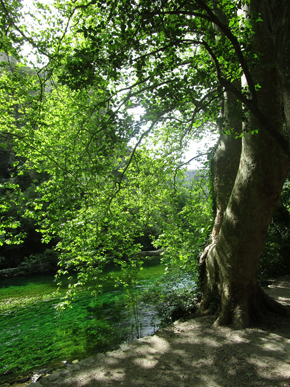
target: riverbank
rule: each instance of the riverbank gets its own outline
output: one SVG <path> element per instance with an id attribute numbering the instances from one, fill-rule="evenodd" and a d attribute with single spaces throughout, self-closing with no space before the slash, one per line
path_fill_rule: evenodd
<path id="1" fill-rule="evenodd" d="M 71 387 L 109 387 L 122 386 L 126 387 L 137 386 L 160 387 L 176 386 L 181 387 L 198 386 L 219 387 L 248 386 L 270 386 L 281 387 L 290 386 L 290 317 L 280 316 L 269 314 L 262 323 L 242 331 L 238 331 L 223 327 L 212 328 L 212 317 L 207 317 L 194 319 L 183 322 L 177 321 L 172 326 L 159 330 L 155 335 L 136 340 L 129 344 L 123 344 L 118 350 L 97 355 L 73 364 L 69 364 L 63 369 L 55 371 L 51 374 L 42 378 L 31 384 L 27 383 L 16 386 L 44 387 L 48 386 Z M 278 301 L 290 307 L 290 275 L 278 279 L 268 287 L 267 292 Z"/>

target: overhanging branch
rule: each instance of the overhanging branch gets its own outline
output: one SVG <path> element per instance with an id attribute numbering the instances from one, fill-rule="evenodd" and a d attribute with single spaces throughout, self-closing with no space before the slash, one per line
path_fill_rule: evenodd
<path id="1" fill-rule="evenodd" d="M 276 130 L 276 129 L 265 115 L 261 111 L 258 106 L 257 101 L 252 99 L 248 99 L 243 93 L 234 86 L 234 84 L 222 76 L 222 74 L 219 63 L 218 59 L 209 45 L 204 39 L 202 44 L 206 49 L 211 56 L 215 64 L 217 73 L 217 77 L 221 85 L 225 90 L 233 93 L 241 103 L 243 103 L 253 115 L 260 123 L 262 126 L 270 135 L 280 146 L 286 154 L 288 156 L 290 156 L 290 151 L 288 142 L 284 136 Z"/>

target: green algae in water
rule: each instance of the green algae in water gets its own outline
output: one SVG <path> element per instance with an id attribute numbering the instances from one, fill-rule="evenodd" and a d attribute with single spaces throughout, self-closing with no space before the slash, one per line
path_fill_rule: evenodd
<path id="1" fill-rule="evenodd" d="M 1 336 L 0 340 L 1 350 L 0 365 L 1 373 L 9 371 L 20 372 L 58 360 L 69 360 L 84 357 L 98 350 L 102 351 L 112 345 L 112 337 L 121 340 L 126 338 L 117 328 L 118 321 L 121 317 L 120 303 L 116 302 L 120 295 L 114 295 L 101 297 L 97 300 L 101 304 L 104 298 L 110 309 L 106 312 L 100 306 L 98 315 L 96 315 L 96 300 L 88 294 L 84 294 L 72 303 L 72 307 L 60 313 L 55 309 L 58 299 L 37 301 L 32 305 L 5 313 L 1 317 Z M 90 310 L 94 308 L 94 315 Z"/>
<path id="2" fill-rule="evenodd" d="M 0 376 L 11 372 L 18 373 L 34 368 L 38 368 L 47 364 L 63 360 L 70 361 L 74 359 L 80 359 L 95 353 L 107 350 L 126 340 L 129 334 L 128 327 L 119 324 L 128 316 L 128 311 L 124 307 L 124 293 L 119 290 L 110 291 L 98 296 L 92 296 L 86 291 L 81 292 L 72 303 L 71 307 L 59 313 L 55 307 L 61 300 L 62 295 L 56 297 L 54 293 L 57 288 L 52 276 L 36 276 L 29 278 L 22 277 L 2 280 L 0 290 L 0 324 L 1 328 L 0 345 L 1 350 L 0 357 Z M 141 279 L 151 281 L 147 278 L 156 278 L 162 274 L 163 268 L 159 265 L 144 268 Z"/>

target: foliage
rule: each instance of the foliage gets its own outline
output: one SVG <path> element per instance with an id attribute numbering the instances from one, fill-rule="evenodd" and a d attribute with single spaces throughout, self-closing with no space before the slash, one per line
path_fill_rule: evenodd
<path id="1" fill-rule="evenodd" d="M 45 253 L 37 254 L 31 254 L 28 259 L 26 256 L 19 266 L 20 267 L 27 270 L 30 274 L 40 273 L 53 272 L 57 269 L 58 257 L 57 253 L 52 249 L 47 249 L 43 252 Z"/>
<path id="2" fill-rule="evenodd" d="M 43 174 L 38 174 L 34 171 L 25 172 L 22 168 L 25 161 L 23 158 L 17 158 L 13 149 L 13 145 L 2 132 L 3 138 L 2 148 L 0 151 L 1 158 L 0 159 L 0 210 L 1 222 L 0 253 L 3 257 L 0 264 L 1 269 L 18 266 L 23 261 L 24 257 L 28 257 L 32 254 L 43 254 L 48 246 L 41 244 L 41 234 L 35 231 L 36 227 L 35 222 L 31 219 L 23 217 L 26 210 L 27 202 L 37 197 L 35 191 L 38 184 L 46 178 Z M 17 171 L 23 172 L 17 174 Z"/>
<path id="3" fill-rule="evenodd" d="M 290 225 L 289 202 L 289 176 L 288 176 L 283 188 L 280 198 L 279 204 L 276 209 L 268 230 L 261 257 L 259 264 L 259 277 L 261 281 L 281 275 L 289 272 L 290 267 L 289 263 L 290 241 L 289 233 Z"/>
<path id="4" fill-rule="evenodd" d="M 166 248 L 165 258 L 170 257 L 168 264 L 168 269 L 172 265 L 182 270 L 191 272 L 196 270 L 196 266 L 204 243 L 210 232 L 212 223 L 211 200 L 208 194 L 208 187 L 209 183 L 206 170 L 200 170 L 192 181 L 190 187 L 183 186 L 179 188 L 176 194 L 167 199 L 169 201 L 168 209 L 165 216 L 160 218 L 163 220 L 162 231 L 155 243 L 156 246 L 161 246 Z"/>
<path id="5" fill-rule="evenodd" d="M 221 93 L 219 82 L 215 78 L 215 66 L 206 44 L 211 44 L 222 61 L 222 55 L 237 55 L 230 46 L 232 41 L 226 37 L 221 45 L 216 43 L 205 3 L 185 8 L 180 15 L 177 4 L 168 5 L 161 12 L 158 6 L 144 0 L 136 7 L 135 2 L 90 4 L 55 1 L 54 5 L 57 18 L 67 27 L 62 32 L 51 23 L 51 8 L 37 3 L 38 10 L 49 23 L 45 31 L 40 25 L 26 40 L 38 50 L 39 60 L 45 56 L 50 60 L 45 72 L 35 67 L 35 74 L 17 66 L 8 73 L 3 71 L 1 79 L 1 101 L 3 108 L 3 132 L 12 137 L 17 154 L 26 157 L 27 161 L 22 168 L 46 173 L 48 178 L 36 187 L 36 195 L 27 202 L 24 216 L 37 222 L 44 241 L 48 242 L 57 236 L 59 242 L 57 247 L 62 253 L 60 263 L 63 273 L 77 266 L 81 282 L 89 280 L 111 259 L 123 267 L 124 257 L 132 258 L 143 248 L 139 243 L 148 227 L 158 229 L 154 245 L 168 248 L 166 255 L 182 265 L 193 262 L 198 254 L 202 240 L 208 235 L 210 215 L 207 204 L 208 196 L 198 180 L 192 193 L 181 186 L 178 169 L 185 163 L 180 158 L 189 138 L 201 136 L 209 121 L 219 114 Z M 231 61 L 231 67 L 223 66 L 228 79 L 240 76 L 240 68 Z M 250 35 L 250 25 L 245 24 L 244 32 L 236 31 L 240 44 L 245 44 Z M 138 121 L 131 116 L 130 109 L 137 105 L 147 109 Z M 225 0 L 223 7 L 230 16 L 234 11 Z M 238 25 L 240 18 L 236 16 L 231 22 L 233 32 Z M 24 39 L 30 33 L 15 25 Z M 187 195 L 183 207 L 178 206 Z M 230 61 L 230 57 L 224 57 L 223 61 Z"/>
<path id="6" fill-rule="evenodd" d="M 228 134 L 232 130 L 222 121 L 221 112 L 224 92 L 229 91 L 235 94 L 244 116 L 249 110 L 255 115 L 257 104 L 256 91 L 260 86 L 252 79 L 250 69 L 258 63 L 259 56 L 248 49 L 254 35 L 253 26 L 261 21 L 260 14 L 253 17 L 240 12 L 248 1 L 221 0 L 217 3 L 203 0 L 164 2 L 141 0 L 87 2 L 86 0 L 68 1 L 56 0 L 52 6 L 37 3 L 34 32 L 19 26 L 6 1 L 1 3 L 9 21 L 24 40 L 36 50 L 37 62 L 29 73 L 21 63 L 9 70 L 3 69 L 0 81 L 0 93 L 2 133 L 12 139 L 16 154 L 26 160 L 16 172 L 33 171 L 46 174 L 46 178 L 36 186 L 34 195 L 26 199 L 25 206 L 21 204 L 25 194 L 18 185 L 10 186 L 12 193 L 11 206 L 20 205 L 24 210 L 23 216 L 37 223 L 37 229 L 46 244 L 57 238 L 57 249 L 60 253 L 59 275 L 77 271 L 78 281 L 71 289 L 71 293 L 81 285 L 92 280 L 102 282 L 101 271 L 110 261 L 122 268 L 130 284 L 130 275 L 142 266 L 140 258 L 145 230 L 152 230 L 152 245 L 167 249 L 164 255 L 169 267 L 174 266 L 195 270 L 197 257 L 210 229 L 211 221 L 211 202 L 206 177 L 195 179 L 192 188 L 183 183 L 182 168 L 187 162 L 181 157 L 190 140 L 196 140 L 218 128 Z M 9 231 L 18 228 L 19 220 L 8 218 L 0 233 L 8 232 L 5 243 L 19 242 L 23 236 Z M 234 84 L 244 74 L 248 87 L 236 88 Z M 139 118 L 134 117 L 131 109 L 137 106 L 144 108 Z M 47 25 L 40 27 L 39 13 Z M 10 209 L 3 204 L 3 212 Z"/>
<path id="7" fill-rule="evenodd" d="M 0 52 L 6 52 L 15 56 L 19 55 L 19 50 L 23 42 L 23 38 L 19 34 L 15 26 L 21 24 L 21 9 L 22 7 L 21 0 L 9 0 L 5 1 L 1 1 L 0 4 Z"/>
<path id="8" fill-rule="evenodd" d="M 134 267 L 138 254 L 143 247 L 140 243 L 146 231 L 151 230 L 160 237 L 153 244 L 166 247 L 171 258 L 182 261 L 191 260 L 197 255 L 201 241 L 208 232 L 210 215 L 204 179 L 194 180 L 191 188 L 185 185 L 181 174 L 178 170 L 179 151 L 166 147 L 167 158 L 161 157 L 164 150 L 149 148 L 139 142 L 130 153 L 128 142 L 133 134 L 138 132 L 141 123 L 135 121 L 128 115 L 122 118 L 122 126 L 118 125 L 119 119 L 106 105 L 107 92 L 100 90 L 89 90 L 72 91 L 63 86 L 58 86 L 40 101 L 42 114 L 45 118 L 45 122 L 38 119 L 37 122 L 31 120 L 39 95 L 29 95 L 29 102 L 21 112 L 19 118 L 6 126 L 6 131 L 13 136 L 17 154 L 29 156 L 24 164 L 19 167 L 19 174 L 24 170 L 44 173 L 46 178 L 39 181 L 30 195 L 14 189 L 13 193 L 19 198 L 25 197 L 25 208 L 22 204 L 23 216 L 36 222 L 38 226 L 36 230 L 42 234 L 44 242 L 48 243 L 53 239 L 58 238 L 57 249 L 62 252 L 60 259 L 60 273 L 66 273 L 74 269 L 78 271 L 79 284 L 95 279 L 102 268 L 109 262 L 113 261 L 124 269 Z M 12 97 L 11 101 L 4 92 L 1 98 L 7 112 L 7 121 L 12 106 L 21 105 L 20 96 L 12 90 L 12 85 L 3 71 L 2 81 Z M 155 130 L 155 136 L 150 138 L 153 144 L 166 133 L 166 127 L 162 126 Z M 20 83 L 27 89 L 36 88 L 33 77 L 28 76 Z M 190 207 L 194 204 L 196 209 L 193 213 Z M 21 130 L 21 138 L 17 136 Z M 164 233 L 159 236 L 161 229 Z"/>
<path id="9" fill-rule="evenodd" d="M 258 276 L 261 281 L 265 280 L 269 278 L 275 278 L 281 275 L 284 275 L 287 271 L 289 258 L 287 253 L 285 256 L 285 247 L 288 254 L 289 248 L 289 240 L 285 241 L 281 235 L 279 230 L 277 229 L 277 225 L 272 221 L 269 227 L 266 239 L 263 248 L 263 250 L 259 264 L 259 271 Z"/>
<path id="10" fill-rule="evenodd" d="M 174 321 L 187 316 L 191 313 L 195 312 L 197 308 L 197 293 L 195 287 L 196 276 L 181 274 L 183 273 L 175 273 L 171 274 L 168 274 L 159 281 L 155 283 L 144 291 L 138 301 L 145 304 L 153 305 L 156 311 L 156 315 L 154 315 L 152 323 L 158 319 L 160 326 L 166 326 Z"/>

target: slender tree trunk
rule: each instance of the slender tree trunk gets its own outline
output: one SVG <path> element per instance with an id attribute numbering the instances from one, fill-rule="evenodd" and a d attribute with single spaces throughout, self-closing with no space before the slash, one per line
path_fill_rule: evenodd
<path id="1" fill-rule="evenodd" d="M 267 231 L 272 216 L 290 167 L 289 158 L 281 148 L 251 114 L 246 128 L 252 130 L 258 129 L 258 134 L 245 133 L 241 142 L 241 152 L 238 151 L 239 143 L 234 141 L 234 135 L 227 138 L 222 136 L 214 158 L 214 188 L 216 192 L 217 213 L 213 230 L 213 240 L 202 256 L 202 262 L 204 266 L 203 291 L 203 300 L 199 312 L 205 312 L 214 300 L 217 307 L 217 317 L 216 324 L 230 324 L 237 328 L 248 327 L 251 317 L 260 314 L 262 309 L 269 307 L 277 311 L 282 309 L 262 291 L 257 280 L 257 271 L 263 244 Z M 258 96 L 259 108 L 280 133 L 283 133 L 283 125 L 282 106 L 283 100 L 285 109 L 285 95 L 288 89 L 288 84 L 281 74 L 284 70 L 272 61 L 276 56 L 276 48 L 266 14 L 265 6 L 272 1 L 252 0 L 252 12 L 259 12 L 265 21 L 256 27 L 254 40 L 252 49 L 261 56 L 262 60 L 252 71 L 255 82 L 261 86 Z M 233 104 L 228 104 L 228 111 L 229 119 L 233 119 Z"/>

